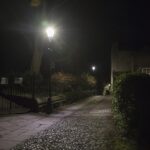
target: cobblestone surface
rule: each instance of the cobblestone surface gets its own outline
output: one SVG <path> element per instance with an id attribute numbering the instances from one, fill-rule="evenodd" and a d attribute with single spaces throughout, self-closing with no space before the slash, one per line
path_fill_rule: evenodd
<path id="1" fill-rule="evenodd" d="M 96 96 L 86 101 L 85 105 L 84 105 L 78 109 L 75 109 L 74 113 L 64 118 L 60 121 L 43 131 L 42 131 L 28 139 L 22 143 L 11 149 L 12 150 L 110 150 L 112 149 L 108 142 L 112 133 L 112 116 L 110 106 L 111 108 L 111 98 L 109 97 Z"/>

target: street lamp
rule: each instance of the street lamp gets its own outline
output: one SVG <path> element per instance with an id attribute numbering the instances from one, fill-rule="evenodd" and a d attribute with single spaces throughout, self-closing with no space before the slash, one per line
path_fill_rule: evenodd
<path id="1" fill-rule="evenodd" d="M 93 65 L 91 68 L 93 72 L 96 70 L 96 66 Z"/>
<path id="2" fill-rule="evenodd" d="M 47 36 L 49 39 L 50 40 L 54 37 L 55 31 L 53 27 L 48 27 L 47 26 L 46 31 Z"/>
<path id="3" fill-rule="evenodd" d="M 51 87 L 51 66 L 50 68 L 49 81 L 49 95 L 47 103 L 47 112 L 48 114 L 52 112 L 52 100 Z M 49 40 L 51 43 L 52 38 L 54 37 L 55 31 L 53 27 L 47 27 L 46 29 L 46 33 Z M 51 65 L 51 60 L 50 62 L 50 67 Z"/>
<path id="4" fill-rule="evenodd" d="M 91 68 L 93 76 L 96 78 L 95 73 L 96 69 L 97 69 L 95 65 L 92 65 Z M 96 95 L 96 90 L 95 88 L 93 95 L 95 93 Z"/>

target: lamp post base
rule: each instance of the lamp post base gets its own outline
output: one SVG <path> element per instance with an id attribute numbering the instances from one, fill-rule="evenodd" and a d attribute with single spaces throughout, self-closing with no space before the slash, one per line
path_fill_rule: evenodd
<path id="1" fill-rule="evenodd" d="M 51 97 L 49 97 L 47 101 L 47 104 L 46 113 L 49 114 L 53 112 L 53 109 Z"/>

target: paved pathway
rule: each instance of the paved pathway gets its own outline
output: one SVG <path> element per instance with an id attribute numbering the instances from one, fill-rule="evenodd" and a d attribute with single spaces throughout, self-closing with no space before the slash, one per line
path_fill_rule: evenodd
<path id="1" fill-rule="evenodd" d="M 6 150 L 11 148 L 15 146 L 16 144 L 21 143 L 21 144 L 12 149 L 26 150 L 25 149 L 31 150 L 35 149 L 36 150 L 70 150 L 99 150 L 103 147 L 103 150 L 107 149 L 107 145 L 105 143 L 110 133 L 112 128 L 111 111 L 110 107 L 111 107 L 111 97 L 95 96 L 87 99 L 86 101 L 75 104 L 68 106 L 62 107 L 61 110 L 57 111 L 54 113 L 49 115 L 43 114 L 30 114 L 14 115 L 6 117 L 0 117 L 0 150 Z M 24 142 L 21 142 L 26 139 L 28 139 Z M 109 150 L 111 149 L 109 145 Z"/>

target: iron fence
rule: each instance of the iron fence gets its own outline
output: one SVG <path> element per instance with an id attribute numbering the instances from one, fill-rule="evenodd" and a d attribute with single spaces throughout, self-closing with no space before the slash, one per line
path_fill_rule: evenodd
<path id="1" fill-rule="evenodd" d="M 36 103 L 41 103 L 45 102 L 46 103 L 48 96 L 48 83 L 46 79 L 40 80 L 37 78 L 35 76 L 33 80 L 33 76 L 31 76 L 26 79 L 27 78 L 17 77 L 18 78 L 12 77 L 0 77 L 1 80 L 0 85 L 0 114 L 16 113 L 20 111 L 21 112 L 25 110 L 33 110 L 38 106 L 34 106 L 39 104 Z"/>

